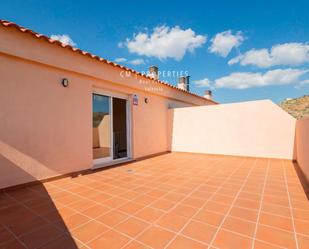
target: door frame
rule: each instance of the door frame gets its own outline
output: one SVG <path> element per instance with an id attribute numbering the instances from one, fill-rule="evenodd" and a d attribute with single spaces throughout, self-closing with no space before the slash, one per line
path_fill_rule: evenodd
<path id="1" fill-rule="evenodd" d="M 114 163 L 130 160 L 132 151 L 131 144 L 131 107 L 131 100 L 129 96 L 129 95 L 107 91 L 102 89 L 94 88 L 91 94 L 92 98 L 94 94 L 101 95 L 109 97 L 110 111 L 111 115 L 110 122 L 111 133 L 110 131 L 111 151 L 111 156 L 106 158 L 103 158 L 93 159 L 92 158 L 93 162 L 92 168 L 98 168 L 113 164 Z M 114 146 L 113 125 L 113 98 L 118 98 L 126 100 L 126 119 L 127 141 L 127 157 L 122 158 L 114 159 Z M 93 114 L 93 109 L 92 112 Z"/>

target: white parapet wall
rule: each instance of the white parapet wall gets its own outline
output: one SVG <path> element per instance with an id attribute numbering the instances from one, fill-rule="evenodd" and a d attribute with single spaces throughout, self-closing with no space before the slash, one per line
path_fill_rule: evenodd
<path id="1" fill-rule="evenodd" d="M 296 120 L 270 100 L 255 101 L 216 105 L 210 106 L 177 108 L 169 110 L 171 146 L 171 151 L 200 153 L 233 155 L 259 157 L 291 159 L 295 158 L 294 148 L 295 128 Z"/>

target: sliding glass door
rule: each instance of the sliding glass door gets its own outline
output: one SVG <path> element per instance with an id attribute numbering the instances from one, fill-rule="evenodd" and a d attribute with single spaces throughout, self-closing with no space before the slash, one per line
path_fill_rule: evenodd
<path id="1" fill-rule="evenodd" d="M 93 104 L 93 156 L 94 164 L 98 164 L 114 160 L 118 160 L 126 158 L 129 156 L 128 149 L 128 110 L 128 101 L 127 99 L 104 95 L 99 94 L 95 93 L 92 98 Z"/>
<path id="2" fill-rule="evenodd" d="M 127 105 L 127 100 L 113 97 L 112 101 L 113 105 L 113 119 L 113 159 L 115 159 L 126 158 L 128 154 L 127 151 L 127 111 L 126 113 Z"/>
<path id="3" fill-rule="evenodd" d="M 111 147 L 112 142 L 111 129 L 112 129 L 111 124 L 111 97 L 97 94 L 93 94 L 93 159 L 98 162 L 102 162 L 107 161 L 112 159 L 112 145 Z"/>

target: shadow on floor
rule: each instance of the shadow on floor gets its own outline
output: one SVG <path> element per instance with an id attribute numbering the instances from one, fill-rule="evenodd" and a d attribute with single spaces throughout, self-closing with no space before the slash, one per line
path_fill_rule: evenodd
<path id="1" fill-rule="evenodd" d="M 293 163 L 294 167 L 299 179 L 305 193 L 308 201 L 309 199 L 309 184 L 305 176 L 297 162 L 294 161 Z"/>
<path id="2" fill-rule="evenodd" d="M 64 221 L 64 217 L 70 214 L 70 209 L 65 209 L 65 193 L 62 189 L 47 183 L 43 184 L 38 182 L 34 184 L 16 188 L 11 188 L 4 190 L 0 190 L 0 248 L 4 249 L 15 248 L 13 249 L 25 248 L 29 249 L 36 248 L 78 249 L 78 242 L 74 240 L 70 234 L 67 224 L 71 221 Z M 5 143 L 0 141 L 0 171 L 2 182 L 0 182 L 0 186 L 9 186 L 20 181 L 37 181 L 29 171 L 43 167 L 47 167 L 42 163 L 17 149 Z"/>
<path id="3" fill-rule="evenodd" d="M 60 191 L 53 187 L 47 188 L 42 184 L 37 184 L 29 187 L 4 191 L 0 192 L 0 248 L 50 248 L 77 249 L 78 245 L 71 236 L 66 224 L 63 218 L 69 210 L 64 209 L 60 201 L 55 203 L 54 202 L 49 195 L 53 195 L 56 196 Z"/>

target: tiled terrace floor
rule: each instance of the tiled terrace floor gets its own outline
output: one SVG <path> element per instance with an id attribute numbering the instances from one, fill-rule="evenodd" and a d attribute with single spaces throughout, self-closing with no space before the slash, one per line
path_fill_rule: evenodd
<path id="1" fill-rule="evenodd" d="M 152 248 L 186 249 L 209 248 L 230 248 L 234 249 L 255 248 L 309 248 L 309 205 L 292 163 L 288 161 L 235 157 L 173 153 L 74 178 L 67 178 L 2 194 L 0 198 L 0 248 L 53 248 L 57 249 L 84 248 L 110 249 L 115 248 L 133 249 Z"/>

